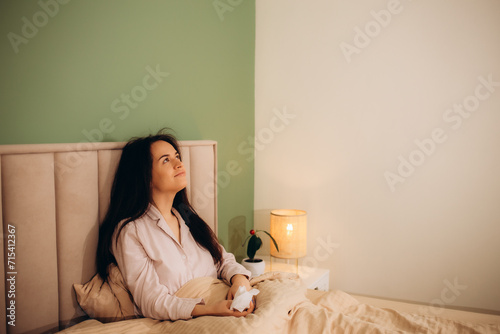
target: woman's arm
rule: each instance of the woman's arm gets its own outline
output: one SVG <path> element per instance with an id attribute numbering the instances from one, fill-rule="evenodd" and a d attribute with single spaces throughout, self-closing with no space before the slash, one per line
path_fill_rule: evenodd
<path id="1" fill-rule="evenodd" d="M 222 250 L 222 261 L 220 265 L 217 269 L 217 273 L 218 277 L 224 280 L 230 284 L 233 284 L 232 280 L 236 275 L 240 275 L 246 277 L 247 281 L 251 276 L 251 272 L 244 268 L 241 264 L 237 263 L 233 254 L 227 252 L 221 244 Z"/>
<path id="2" fill-rule="evenodd" d="M 221 245 L 223 252 L 223 260 L 218 270 L 218 277 L 223 279 L 227 281 L 231 286 L 228 292 L 227 297 L 228 300 L 232 300 L 237 291 L 240 286 L 244 286 L 247 291 L 251 290 L 251 286 L 249 280 L 251 276 L 251 272 L 244 268 L 241 264 L 237 263 L 233 254 L 226 252 L 224 248 Z"/>
<path id="3" fill-rule="evenodd" d="M 229 310 L 232 302 L 231 300 L 224 300 L 222 301 L 208 305 L 196 305 L 193 310 L 191 314 L 194 317 L 206 315 L 219 316 L 233 316 L 238 317 L 245 316 L 253 311 L 253 301 L 252 303 L 252 307 L 247 310 L 240 312 L 236 310 Z"/>
<path id="4" fill-rule="evenodd" d="M 249 279 L 252 273 L 243 267 L 243 266 L 236 262 L 233 254 L 226 252 L 223 247 L 223 262 L 219 270 L 219 275 L 224 279 L 229 282 L 231 286 L 228 292 L 226 299 L 232 301 L 239 287 L 242 286 L 248 291 L 252 290 Z M 252 301 L 249 308 L 244 311 L 245 315 L 253 312 L 256 304 Z"/>

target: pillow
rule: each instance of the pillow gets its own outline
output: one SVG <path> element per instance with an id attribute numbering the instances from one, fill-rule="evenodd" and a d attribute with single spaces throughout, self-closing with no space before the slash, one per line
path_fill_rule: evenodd
<path id="1" fill-rule="evenodd" d="M 180 298 L 201 298 L 205 304 L 211 304 L 218 301 L 225 300 L 230 287 L 222 280 L 210 277 L 199 277 L 191 280 L 182 286 L 174 295 Z"/>
<path id="2" fill-rule="evenodd" d="M 84 284 L 72 284 L 76 293 L 77 300 L 80 306 L 85 312 L 89 316 L 102 322 L 110 322 L 134 318 L 136 317 L 134 310 L 134 303 L 132 297 L 125 284 L 121 273 L 116 265 L 111 264 L 109 268 L 109 273 L 108 282 L 104 282 L 98 274 L 94 275 L 90 281 Z"/>

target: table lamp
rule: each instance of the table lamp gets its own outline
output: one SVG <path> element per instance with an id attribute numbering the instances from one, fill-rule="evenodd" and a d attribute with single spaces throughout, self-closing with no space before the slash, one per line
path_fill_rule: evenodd
<path id="1" fill-rule="evenodd" d="M 272 210 L 270 216 L 270 233 L 278 243 L 279 253 L 273 243 L 271 243 L 271 268 L 272 266 L 272 257 L 287 259 L 296 259 L 296 269 L 298 274 L 298 258 L 303 257 L 307 254 L 307 214 L 304 210 L 284 209 L 277 210 Z"/>

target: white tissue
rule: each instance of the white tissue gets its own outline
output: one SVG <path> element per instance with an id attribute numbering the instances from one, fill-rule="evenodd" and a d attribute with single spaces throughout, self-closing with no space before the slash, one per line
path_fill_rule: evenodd
<path id="1" fill-rule="evenodd" d="M 249 291 L 247 291 L 245 287 L 241 286 L 240 285 L 233 299 L 232 303 L 230 307 L 230 310 L 236 309 L 240 312 L 242 312 L 250 307 L 250 302 L 252 301 L 252 297 L 256 295 L 260 292 L 258 289 L 253 289 Z"/>

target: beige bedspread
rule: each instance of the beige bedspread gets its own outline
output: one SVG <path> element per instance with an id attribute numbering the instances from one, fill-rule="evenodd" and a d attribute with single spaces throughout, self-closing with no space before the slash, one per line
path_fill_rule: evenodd
<path id="1" fill-rule="evenodd" d="M 314 333 L 500 333 L 500 325 L 472 324 L 462 323 L 435 317 L 407 314 L 360 303 L 349 295 L 341 291 L 331 291 L 319 294 L 315 291 L 307 290 L 293 274 L 279 273 L 267 273 L 251 281 L 252 285 L 262 291 L 257 296 L 255 313 L 240 318 L 230 317 L 216 317 L 206 316 L 188 320 L 170 321 L 162 321 L 143 318 L 104 324 L 96 320 L 89 320 L 60 332 L 65 334 L 108 333 L 231 333 L 291 333 L 295 334 Z M 181 297 L 203 297 L 207 303 L 225 298 L 228 288 L 222 281 L 211 278 L 202 278 L 191 281 L 175 294 Z"/>

